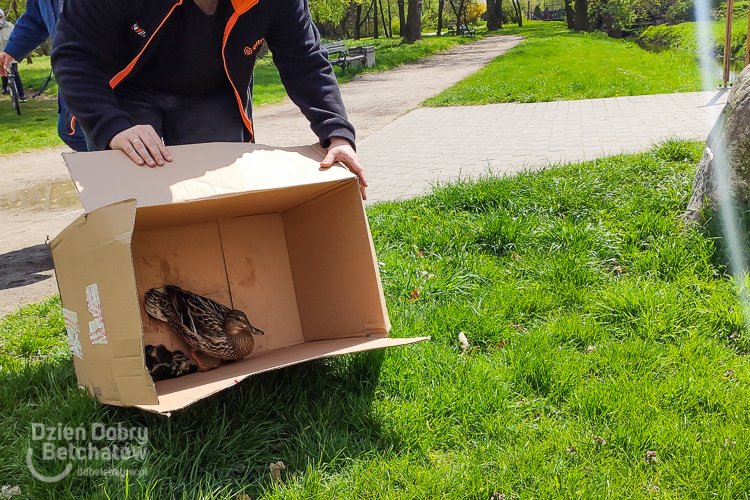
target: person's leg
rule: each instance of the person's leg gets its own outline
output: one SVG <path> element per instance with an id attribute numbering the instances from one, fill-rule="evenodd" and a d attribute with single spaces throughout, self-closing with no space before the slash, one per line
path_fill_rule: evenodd
<path id="1" fill-rule="evenodd" d="M 22 102 L 26 102 L 22 81 L 20 75 L 18 71 L 18 64 L 19 63 L 15 62 L 10 64 L 10 71 L 15 75 L 16 85 L 18 90 L 19 98 Z"/>
<path id="2" fill-rule="evenodd" d="M 232 91 L 220 94 L 195 98 L 179 97 L 165 110 L 164 119 L 164 141 L 167 146 L 174 145 L 213 142 L 243 142 L 244 126 L 237 101 Z"/>
<path id="3" fill-rule="evenodd" d="M 2 88 L 1 93 L 4 95 L 8 94 L 8 85 L 9 81 L 7 76 L 3 76 L 5 77 L 0 77 Z"/>

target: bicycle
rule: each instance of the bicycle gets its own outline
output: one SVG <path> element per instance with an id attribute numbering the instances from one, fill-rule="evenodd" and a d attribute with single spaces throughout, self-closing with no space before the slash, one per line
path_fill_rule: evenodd
<path id="1" fill-rule="evenodd" d="M 21 115 L 20 102 L 20 98 L 16 82 L 16 77 L 15 72 L 12 70 L 8 72 L 8 89 L 11 100 L 14 108 L 19 116 Z"/>

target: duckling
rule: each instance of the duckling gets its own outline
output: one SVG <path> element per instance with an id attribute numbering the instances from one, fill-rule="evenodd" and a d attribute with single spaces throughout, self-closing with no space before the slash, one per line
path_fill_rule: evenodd
<path id="1" fill-rule="evenodd" d="M 163 287 L 150 289 L 145 293 L 144 308 L 148 314 L 156 319 L 166 322 L 179 334 L 192 349 L 191 356 L 197 363 L 199 371 L 204 372 L 212 369 L 203 364 L 197 356 L 197 352 L 203 352 L 211 356 L 224 360 L 239 360 L 251 353 L 254 347 L 253 335 L 264 335 L 264 332 L 252 326 L 244 312 L 231 309 L 213 300 L 185 290 L 173 285 L 167 285 Z"/>
<path id="2" fill-rule="evenodd" d="M 147 345 L 144 350 L 145 352 L 146 366 L 153 380 L 157 381 L 180 377 L 197 371 L 197 365 L 191 364 L 189 358 L 179 350 L 172 352 L 167 349 L 163 344 L 157 346 Z"/>
<path id="3" fill-rule="evenodd" d="M 188 374 L 196 372 L 198 368 L 197 365 L 191 363 L 189 358 L 180 350 L 174 350 L 172 360 L 170 363 L 170 368 L 174 374 L 174 377 L 179 377 Z"/>

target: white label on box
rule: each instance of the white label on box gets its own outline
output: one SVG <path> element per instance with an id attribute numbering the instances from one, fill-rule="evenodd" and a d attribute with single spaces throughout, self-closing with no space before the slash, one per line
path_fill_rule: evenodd
<path id="1" fill-rule="evenodd" d="M 83 360 L 82 347 L 79 338 L 79 324 L 76 312 L 63 308 L 63 314 L 68 340 L 69 348 L 72 354 Z"/>
<path id="2" fill-rule="evenodd" d="M 107 338 L 103 320 L 99 293 L 97 284 L 95 283 L 86 287 L 86 301 L 88 310 L 92 315 L 94 319 L 89 322 L 89 336 L 92 344 L 107 344 Z"/>

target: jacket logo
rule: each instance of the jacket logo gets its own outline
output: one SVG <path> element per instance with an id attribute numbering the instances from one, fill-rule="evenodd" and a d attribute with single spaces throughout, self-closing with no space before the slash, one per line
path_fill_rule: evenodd
<path id="1" fill-rule="evenodd" d="M 244 49 L 244 55 L 249 56 L 256 52 L 260 46 L 261 46 L 264 41 L 264 38 L 262 38 L 255 42 L 255 43 L 252 47 L 248 46 L 247 45 Z"/>
<path id="2" fill-rule="evenodd" d="M 141 28 L 137 22 L 131 26 L 131 28 L 135 33 L 144 38 L 147 36 L 147 35 L 146 31 Z"/>

